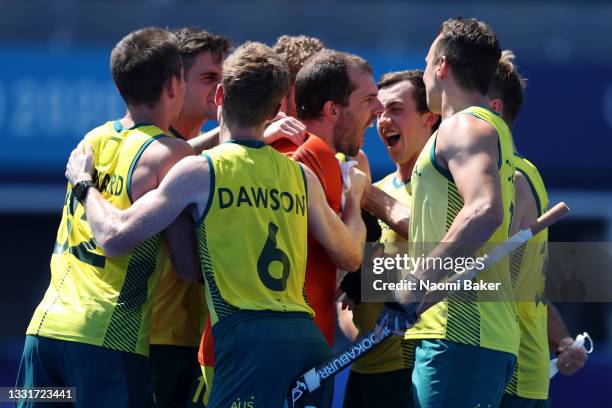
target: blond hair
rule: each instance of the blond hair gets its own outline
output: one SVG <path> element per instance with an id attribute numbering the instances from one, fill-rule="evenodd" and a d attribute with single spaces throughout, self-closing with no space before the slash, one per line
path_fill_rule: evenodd
<path id="1" fill-rule="evenodd" d="M 316 38 L 302 35 L 298 36 L 293 36 L 283 35 L 277 39 L 276 43 L 273 47 L 274 52 L 275 52 L 283 58 L 288 67 L 290 76 L 290 80 L 292 84 L 295 83 L 297 74 L 307 60 L 313 55 L 324 48 L 323 42 Z"/>

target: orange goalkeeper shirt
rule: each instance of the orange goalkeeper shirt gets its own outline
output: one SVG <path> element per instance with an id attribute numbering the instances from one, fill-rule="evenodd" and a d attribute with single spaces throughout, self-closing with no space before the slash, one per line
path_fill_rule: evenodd
<path id="1" fill-rule="evenodd" d="M 321 330 L 330 346 L 333 342 L 335 319 L 336 265 L 329 257 L 324 247 L 309 233 L 308 238 L 308 252 L 305 283 L 305 288 L 308 304 L 315 310 L 315 322 Z M 322 139 L 308 132 L 307 139 L 293 154 L 293 159 L 309 167 L 318 178 L 324 190 L 328 204 L 336 213 L 340 213 L 342 196 L 342 178 L 340 166 L 334 152 Z"/>

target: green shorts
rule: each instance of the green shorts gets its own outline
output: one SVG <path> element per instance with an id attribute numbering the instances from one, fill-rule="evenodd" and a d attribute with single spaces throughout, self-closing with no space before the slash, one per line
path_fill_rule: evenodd
<path id="1" fill-rule="evenodd" d="M 416 407 L 432 408 L 437 407 L 459 407 L 463 408 L 480 407 L 499 407 L 505 387 L 512 375 L 516 358 L 512 354 L 446 340 L 421 340 L 416 342 L 415 355 L 415 365 L 412 378 L 413 392 Z"/>
<path id="2" fill-rule="evenodd" d="M 412 370 L 407 368 L 388 372 L 365 374 L 351 371 L 348 379 L 344 396 L 343 408 L 364 408 L 379 407 L 410 408 L 414 406 L 412 397 L 411 386 L 411 378 Z"/>
<path id="3" fill-rule="evenodd" d="M 84 408 L 154 408 L 152 372 L 148 358 L 138 354 L 113 350 L 106 348 L 81 343 L 27 335 L 16 383 L 17 387 L 31 388 L 36 387 L 76 387 L 76 404 L 29 402 L 21 401 L 16 405 L 20 408 L 35 408 L 51 405 L 55 408 L 69 407 Z"/>
<path id="4" fill-rule="evenodd" d="M 149 355 L 154 376 L 153 384 L 157 408 L 164 408 L 179 407 L 183 408 L 194 407 L 205 408 L 202 399 L 195 395 L 199 387 L 201 374 L 197 356 L 198 348 L 169 345 L 151 345 Z"/>
<path id="5" fill-rule="evenodd" d="M 252 312 L 242 311 L 222 320 L 213 326 L 213 333 L 215 340 L 215 365 L 214 382 L 211 393 L 208 408 L 226 408 L 234 406 L 252 408 L 281 408 L 294 381 L 301 375 L 331 355 L 331 350 L 325 339 L 310 317 L 302 313 L 262 312 Z M 305 399 L 305 404 L 318 408 L 331 408 L 333 393 L 332 381 L 328 381 Z"/>
<path id="6" fill-rule="evenodd" d="M 504 393 L 501 403 L 500 408 L 546 408 L 550 407 L 549 400 L 545 400 L 531 399 L 525 398 L 515 395 Z"/>

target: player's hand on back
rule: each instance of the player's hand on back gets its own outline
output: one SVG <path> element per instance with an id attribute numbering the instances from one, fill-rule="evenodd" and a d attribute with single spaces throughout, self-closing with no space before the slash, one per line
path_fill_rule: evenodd
<path id="1" fill-rule="evenodd" d="M 94 154 L 92 146 L 88 143 L 82 141 L 72 152 L 66 167 L 65 175 L 72 186 L 76 185 L 78 182 L 86 180 L 93 180 L 95 175 L 94 160 Z"/>
<path id="2" fill-rule="evenodd" d="M 305 125 L 295 118 L 278 113 L 279 114 L 271 124 L 265 129 L 263 139 L 266 144 L 270 144 L 282 138 L 287 138 L 297 145 L 301 145 L 304 141 L 306 133 L 306 129 Z"/>

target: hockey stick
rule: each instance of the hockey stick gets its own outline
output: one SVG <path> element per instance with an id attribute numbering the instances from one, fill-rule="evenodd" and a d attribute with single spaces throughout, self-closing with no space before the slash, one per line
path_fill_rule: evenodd
<path id="1" fill-rule="evenodd" d="M 384 325 L 378 337 L 375 328 L 339 351 L 298 378 L 291 387 L 287 399 L 287 408 L 297 408 L 300 400 L 320 387 L 321 383 L 330 379 L 392 335 L 391 331 Z M 480 269 L 472 268 L 452 276 L 445 282 L 459 282 L 462 289 L 464 281 L 470 281 L 481 272 L 501 259 L 540 232 L 566 216 L 569 212 L 569 208 L 561 201 L 537 219 L 535 223 L 528 228 L 519 231 L 503 243 L 498 246 L 489 253 L 483 256 L 482 262 L 485 266 Z M 421 314 L 453 292 L 442 291 L 435 291 L 427 294 L 419 313 Z"/>

